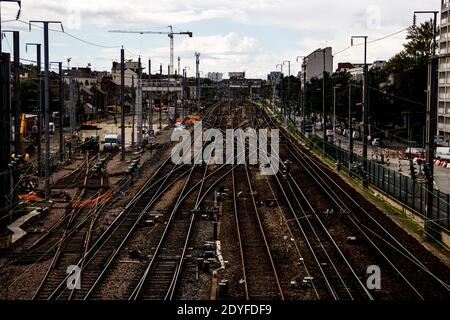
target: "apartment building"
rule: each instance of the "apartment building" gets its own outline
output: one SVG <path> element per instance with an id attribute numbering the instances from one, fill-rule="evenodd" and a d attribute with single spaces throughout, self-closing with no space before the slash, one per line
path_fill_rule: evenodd
<path id="1" fill-rule="evenodd" d="M 303 63 L 302 70 L 306 70 L 306 78 L 308 82 L 313 78 L 317 78 L 321 79 L 323 74 L 324 68 L 324 57 L 325 59 L 325 72 L 332 74 L 333 72 L 333 61 L 332 48 L 328 47 L 323 49 L 318 49 L 310 54 L 305 58 Z"/>
<path id="2" fill-rule="evenodd" d="M 450 138 L 450 19 L 450 0 L 442 0 L 441 5 L 441 14 L 440 37 L 440 45 L 439 78 L 438 112 L 438 135 L 444 138 L 443 142 L 447 145 Z"/>

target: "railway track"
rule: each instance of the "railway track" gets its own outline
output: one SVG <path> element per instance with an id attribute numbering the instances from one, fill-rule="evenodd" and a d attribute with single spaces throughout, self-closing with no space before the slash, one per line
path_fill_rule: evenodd
<path id="1" fill-rule="evenodd" d="M 140 279 L 129 297 L 130 300 L 144 299 L 145 300 L 171 300 L 175 297 L 180 276 L 183 270 L 186 254 L 188 246 L 201 204 L 206 195 L 210 193 L 213 186 L 223 179 L 216 179 L 210 182 L 218 174 L 226 168 L 226 164 L 221 166 L 208 175 L 208 165 L 194 165 L 182 189 L 169 217 L 163 233 L 148 265 Z M 218 127 L 221 127 L 223 118 L 218 119 L 216 118 L 212 127 L 216 127 L 218 121 Z M 209 189 L 205 186 L 210 183 Z M 207 163 L 210 159 L 205 159 Z M 197 162 L 200 158 L 194 160 Z"/>
<path id="2" fill-rule="evenodd" d="M 234 208 L 240 252 L 239 252 L 242 263 L 242 271 L 245 290 L 245 295 L 247 300 L 284 300 L 284 294 L 280 283 L 271 252 L 259 214 L 249 174 L 246 165 L 242 165 L 233 170 L 232 175 L 232 184 Z M 238 183 L 235 178 L 237 174 L 240 177 L 247 177 Z M 246 197 L 237 194 L 242 194 L 242 190 L 246 190 L 245 193 Z"/>
<path id="3" fill-rule="evenodd" d="M 52 292 L 53 288 L 65 278 L 67 274 L 67 268 L 77 263 L 84 255 L 90 246 L 92 239 L 92 231 L 100 213 L 106 208 L 108 201 L 104 201 L 101 196 L 110 193 L 112 196 L 112 190 L 110 190 L 107 177 L 102 175 L 91 177 L 91 167 L 88 163 L 85 168 L 84 182 L 77 197 L 65 211 L 69 210 L 60 223 L 37 241 L 34 245 L 36 247 L 32 252 L 32 256 L 41 259 L 45 258 L 50 252 L 53 256 L 50 265 L 46 273 L 33 297 L 35 299 L 45 299 Z M 89 177 L 97 181 L 97 185 L 89 185 Z"/>
<path id="4" fill-rule="evenodd" d="M 371 295 L 363 285 L 358 276 L 333 238 L 321 222 L 311 204 L 307 198 L 300 199 L 298 186 L 292 176 L 288 179 L 279 172 L 273 175 L 272 179 L 283 198 L 283 201 L 290 210 L 287 210 L 290 214 L 284 218 L 287 223 L 300 232 L 300 236 L 308 248 L 310 253 L 307 257 L 314 263 L 311 269 L 315 271 L 319 279 L 309 276 L 304 279 L 302 284 L 314 289 L 318 297 L 319 295 L 316 287 L 318 282 L 322 288 L 322 297 L 326 291 L 326 296 L 331 299 L 338 300 L 352 300 L 356 298 L 365 298 L 372 299 Z M 254 116 L 253 121 L 253 126 L 264 127 L 267 125 L 267 121 L 261 121 Z M 293 238 L 297 243 L 297 248 L 303 245 L 297 241 L 300 239 Z M 287 166 L 279 159 L 282 166 Z M 292 181 L 295 185 L 296 191 L 292 186 Z"/>
<path id="5" fill-rule="evenodd" d="M 248 166 L 247 167 L 248 155 L 245 158 L 246 163 L 232 167 L 231 178 L 231 190 L 232 194 L 234 218 L 239 251 L 235 255 L 239 255 L 242 267 L 242 283 L 246 300 L 284 300 L 284 294 L 269 244 L 256 201 L 256 192 L 253 188 L 251 178 Z M 240 122 L 241 126 L 252 125 L 253 129 L 257 127 L 256 119 L 254 118 L 247 122 L 244 112 L 234 118 L 234 123 Z"/>
<path id="6" fill-rule="evenodd" d="M 21 264 L 29 264 L 44 260 L 55 254 L 55 250 L 60 246 L 64 238 L 67 234 L 72 233 L 74 229 L 81 227 L 92 214 L 96 210 L 102 205 L 96 206 L 93 211 L 82 207 L 82 203 L 87 200 L 94 201 L 103 193 L 109 190 L 108 177 L 104 176 L 92 176 L 89 181 L 90 174 L 90 165 L 84 165 L 84 176 L 82 186 L 78 188 L 77 196 L 66 208 L 66 214 L 54 225 L 31 245 L 27 250 L 28 252 L 17 259 L 14 263 Z M 96 180 L 94 186 L 89 185 L 92 180 Z"/>
<path id="7" fill-rule="evenodd" d="M 80 269 L 83 275 L 81 279 L 81 290 L 68 289 L 66 286 L 67 275 L 63 278 L 50 284 L 51 291 L 41 295 L 39 298 L 54 299 L 87 299 L 91 297 L 102 280 L 106 275 L 110 267 L 127 241 L 133 233 L 152 206 L 178 181 L 186 176 L 191 169 L 185 170 L 188 167 L 184 165 L 176 165 L 171 163 L 169 157 L 160 167 L 154 175 L 147 182 L 108 228 L 97 240 L 90 248 L 86 248 L 84 255 L 76 264 Z"/>
<path id="8" fill-rule="evenodd" d="M 325 197 L 334 204 L 337 212 L 344 213 L 344 221 L 348 221 L 353 230 L 373 249 L 374 253 L 379 256 L 410 292 L 410 296 L 420 299 L 426 298 L 423 293 L 433 288 L 433 291 L 441 291 L 437 296 L 444 297 L 449 295 L 449 286 L 426 266 L 408 249 L 389 231 L 360 204 L 354 199 L 347 189 L 337 182 L 335 177 L 325 165 L 317 162 L 309 152 L 301 148 L 284 130 L 280 128 L 282 138 L 289 145 L 285 149 L 290 159 L 299 164 Z M 305 190 L 296 181 L 291 174 L 290 185 L 291 191 L 301 195 L 304 201 L 315 218 L 316 223 L 325 231 L 330 227 L 321 220 L 320 216 L 308 202 Z M 273 120 L 263 115 L 268 125 L 273 128 L 279 128 Z M 353 285 L 347 285 L 348 297 L 353 298 L 358 295 L 352 294 L 352 288 L 357 288 Z M 345 292 L 335 291 L 336 296 L 345 296 Z M 430 286 L 428 281 L 433 281 L 436 286 Z M 435 294 L 428 292 L 428 296 L 434 296 Z M 417 275 L 421 275 L 420 280 L 416 279 Z M 344 284 L 347 277 L 342 278 Z M 310 222 L 314 219 L 304 219 Z M 421 276 L 424 272 L 426 277 Z M 427 281 L 423 280 L 428 277 Z"/>

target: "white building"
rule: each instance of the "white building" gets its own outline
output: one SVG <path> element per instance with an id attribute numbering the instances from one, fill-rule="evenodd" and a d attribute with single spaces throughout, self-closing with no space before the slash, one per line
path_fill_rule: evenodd
<path id="1" fill-rule="evenodd" d="M 208 79 L 214 82 L 219 82 L 221 81 L 223 77 L 223 73 L 215 72 L 209 72 L 208 75 Z"/>
<path id="2" fill-rule="evenodd" d="M 333 61 L 332 48 L 328 47 L 323 49 L 318 49 L 306 57 L 304 61 L 302 69 L 305 70 L 306 67 L 306 78 L 308 82 L 313 78 L 317 78 L 321 79 L 323 74 L 324 68 L 324 54 L 325 56 L 325 72 L 329 73 L 333 73 Z"/>
<path id="3" fill-rule="evenodd" d="M 438 112 L 438 135 L 443 136 L 445 142 L 450 139 L 450 19 L 450 0 L 441 0 L 441 13 L 440 36 L 440 45 L 439 78 Z"/>

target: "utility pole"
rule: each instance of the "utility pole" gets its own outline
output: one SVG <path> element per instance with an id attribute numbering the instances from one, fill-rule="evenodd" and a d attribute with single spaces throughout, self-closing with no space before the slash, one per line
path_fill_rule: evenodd
<path id="1" fill-rule="evenodd" d="M 64 86 L 63 79 L 62 62 L 50 62 L 52 63 L 56 63 L 58 64 L 59 74 L 59 127 L 60 125 L 59 132 L 59 158 L 61 162 L 63 161 L 64 147 L 63 126 L 63 122 L 64 100 Z"/>
<path id="2" fill-rule="evenodd" d="M 44 85 L 44 95 L 45 117 L 44 115 L 45 123 L 45 150 L 46 148 L 45 157 L 45 198 L 48 200 L 50 197 L 50 158 L 49 125 L 50 108 L 49 105 L 49 66 L 50 62 L 49 57 L 49 24 L 60 24 L 63 33 L 64 31 L 63 26 L 60 21 L 29 21 L 29 27 L 31 31 L 31 23 L 43 23 L 44 27 L 44 68 L 45 72 Z"/>
<path id="3" fill-rule="evenodd" d="M 275 96 L 276 86 L 276 82 L 273 78 L 271 81 L 272 87 L 272 110 L 275 115 Z"/>
<path id="4" fill-rule="evenodd" d="M 71 74 L 70 67 L 70 63 L 72 58 L 67 58 L 68 68 L 69 91 L 69 96 L 70 112 L 69 116 L 70 124 L 70 146 L 72 147 L 74 144 L 73 138 L 75 130 L 76 130 L 76 115 L 75 94 L 75 82 Z M 71 147 L 68 152 L 71 153 Z"/>
<path id="5" fill-rule="evenodd" d="M 183 113 L 183 118 L 186 118 L 186 106 L 185 87 L 187 79 L 187 69 L 191 69 L 190 68 L 189 66 L 185 66 L 183 70 L 183 82 L 182 91 L 183 89 L 182 95 Z"/>
<path id="6" fill-rule="evenodd" d="M 349 166 L 349 170 L 351 170 L 351 166 L 353 162 L 353 148 L 354 150 L 353 141 L 353 133 L 352 114 L 352 86 L 350 82 L 349 85 L 349 145 L 350 153 Z"/>
<path id="7" fill-rule="evenodd" d="M 323 62 L 322 87 L 322 101 L 323 121 L 323 129 L 322 127 L 323 133 L 323 144 L 322 142 L 323 150 L 323 155 L 325 155 L 325 142 L 327 137 L 326 136 L 326 117 L 325 112 L 326 100 L 325 102 L 326 94 L 326 78 L 325 80 L 326 74 L 326 48 L 324 48 L 320 50 L 322 52 L 323 56 Z"/>
<path id="8" fill-rule="evenodd" d="M 132 105 L 132 121 L 131 140 L 131 146 L 132 150 L 134 150 L 135 142 L 134 135 L 135 137 L 135 116 L 136 106 L 135 102 L 136 100 L 136 96 L 135 98 Z M 134 83 L 134 76 L 132 76 L 132 83 L 131 87 L 132 97 L 134 92 L 135 96 L 136 94 L 134 91 L 135 88 Z"/>
<path id="9" fill-rule="evenodd" d="M 20 131 L 21 107 L 21 103 L 20 92 L 21 94 L 20 85 L 20 38 L 19 31 L 4 30 L 3 33 L 13 33 L 13 48 L 14 70 L 14 75 L 13 73 L 14 81 L 14 102 L 13 106 L 14 106 L 12 114 L 14 118 L 14 148 L 15 156 L 21 155 L 23 153 L 22 146 Z"/>
<path id="10" fill-rule="evenodd" d="M 21 95 L 20 84 L 20 36 L 18 31 L 14 31 L 13 34 L 14 63 L 14 103 L 15 109 L 14 107 L 15 141 L 15 151 L 16 157 L 22 154 L 23 152 L 22 148 L 22 144 L 20 132 L 21 108 L 21 98 L 20 93 Z"/>
<path id="11" fill-rule="evenodd" d="M 11 89 L 10 68 L 10 53 L 0 53 L 0 111 L 0 145 L 1 149 L 0 156 L 0 163 L 1 171 L 4 172 L 0 177 L 0 200 L 3 204 L 0 209 L 0 214 L 2 218 L 8 215 L 10 206 L 14 199 L 10 199 L 12 187 L 11 182 L 11 175 L 12 171 L 11 164 L 11 122 L 10 93 Z M 2 232 L 3 228 L 6 224 L 6 220 L 0 220 L 0 232 Z"/>
<path id="12" fill-rule="evenodd" d="M 287 103 L 288 103 L 287 109 L 288 115 L 288 119 L 291 120 L 291 92 L 290 87 L 291 81 L 290 76 L 291 78 L 291 69 L 290 67 L 291 61 L 283 61 L 283 65 L 284 63 L 288 63 L 288 94 L 287 99 L 288 99 Z M 284 116 L 286 116 L 285 114 Z M 285 111 L 286 113 L 286 110 Z"/>
<path id="13" fill-rule="evenodd" d="M 148 106 L 149 122 L 149 130 L 153 131 L 153 95 L 152 91 L 150 91 L 149 96 Z M 148 62 L 149 66 L 149 75 L 148 73 L 149 83 L 150 83 L 152 79 L 152 65 L 151 60 L 150 58 Z M 151 83 L 150 86 L 151 88 Z"/>
<path id="14" fill-rule="evenodd" d="M 336 137 L 336 101 L 336 89 L 340 88 L 340 85 L 337 85 L 333 87 L 333 96 L 334 100 L 333 107 L 333 142 L 335 145 Z"/>
<path id="15" fill-rule="evenodd" d="M 367 50 L 367 40 L 368 36 L 351 36 L 351 44 L 353 47 L 353 40 L 358 38 L 360 39 L 364 39 L 364 63 L 363 86 L 363 101 L 362 105 L 363 121 L 363 132 L 362 136 L 363 142 L 363 169 L 364 173 L 363 180 L 363 187 L 368 189 L 368 165 L 367 161 L 368 147 L 368 125 L 369 103 L 369 97 L 368 90 L 369 86 L 368 79 Z"/>
<path id="16" fill-rule="evenodd" d="M 138 147 L 141 147 L 142 143 L 142 125 L 143 113 L 142 92 L 142 72 L 141 57 L 139 57 L 138 60 L 138 79 L 137 86 L 136 105 L 137 127 L 137 143 Z"/>
<path id="17" fill-rule="evenodd" d="M 197 102 L 197 106 L 198 110 L 201 110 L 201 97 L 200 78 L 200 73 L 199 69 L 200 59 L 200 53 L 196 52 L 195 54 L 196 60 L 196 72 L 197 88 L 197 92 L 196 96 Z"/>
<path id="18" fill-rule="evenodd" d="M 19 8 L 19 10 L 17 14 L 16 19 L 17 21 L 20 17 L 21 9 L 21 1 L 17 0 L 0 0 L 0 53 L 2 53 L 2 41 L 1 41 L 3 36 L 2 36 L 4 31 L 2 31 L 1 26 L 1 2 L 14 2 L 18 4 Z"/>
<path id="19" fill-rule="evenodd" d="M 435 137 L 437 133 L 437 112 L 438 90 L 438 68 L 439 58 L 436 54 L 437 46 L 437 19 L 438 11 L 414 11 L 414 23 L 416 19 L 416 14 L 434 14 L 432 52 L 428 66 L 428 90 L 426 120 L 427 125 L 426 146 L 426 159 L 428 166 L 426 204 L 425 235 L 431 239 L 440 239 L 440 232 L 433 216 L 434 182 L 434 168 L 435 146 Z"/>
<path id="20" fill-rule="evenodd" d="M 305 119 L 306 115 L 307 95 L 307 72 L 306 74 L 307 68 L 307 57 L 305 56 L 297 56 L 296 60 L 298 63 L 299 59 L 299 58 L 303 58 L 302 70 L 303 80 L 303 94 L 302 113 L 302 131 L 305 132 Z"/>
<path id="21" fill-rule="evenodd" d="M 42 66 L 41 57 L 41 44 L 37 43 L 26 43 L 26 50 L 30 45 L 36 46 L 36 51 L 37 55 L 36 60 L 37 64 L 38 86 L 37 95 L 38 93 L 37 102 L 38 106 L 37 107 L 38 118 L 37 129 L 37 172 L 38 176 L 42 176 L 42 150 L 41 146 L 42 134 L 42 116 L 43 112 L 42 107 L 43 106 L 42 99 L 42 85 L 41 64 Z"/>
<path id="22" fill-rule="evenodd" d="M 20 121 L 22 109 L 21 107 L 20 90 L 20 40 L 19 31 L 14 31 L 4 30 L 3 33 L 9 32 L 13 34 L 14 66 L 14 107 L 13 111 L 14 123 L 14 152 L 16 156 L 23 154 L 22 143 L 20 135 Z"/>
<path id="23" fill-rule="evenodd" d="M 122 46 L 121 53 L 121 72 L 120 93 L 121 115 L 121 160 L 125 162 L 125 117 L 124 98 L 125 76 L 125 56 L 123 47 Z"/>
<path id="24" fill-rule="evenodd" d="M 284 81 L 283 68 L 283 64 L 277 64 L 276 66 L 277 70 L 279 66 L 281 70 L 281 76 L 280 81 L 281 79 L 280 87 L 281 111 L 282 116 L 284 113 Z"/>

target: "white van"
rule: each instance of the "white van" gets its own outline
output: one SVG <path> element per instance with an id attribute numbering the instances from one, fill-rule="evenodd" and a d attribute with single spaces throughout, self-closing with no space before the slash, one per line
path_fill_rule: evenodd
<path id="1" fill-rule="evenodd" d="M 436 152 L 436 158 L 444 160 L 450 160 L 450 148 L 448 147 L 437 147 Z"/>
<path id="2" fill-rule="evenodd" d="M 119 149 L 120 143 L 120 136 L 117 134 L 105 134 L 105 139 L 104 150 L 115 150 Z"/>

